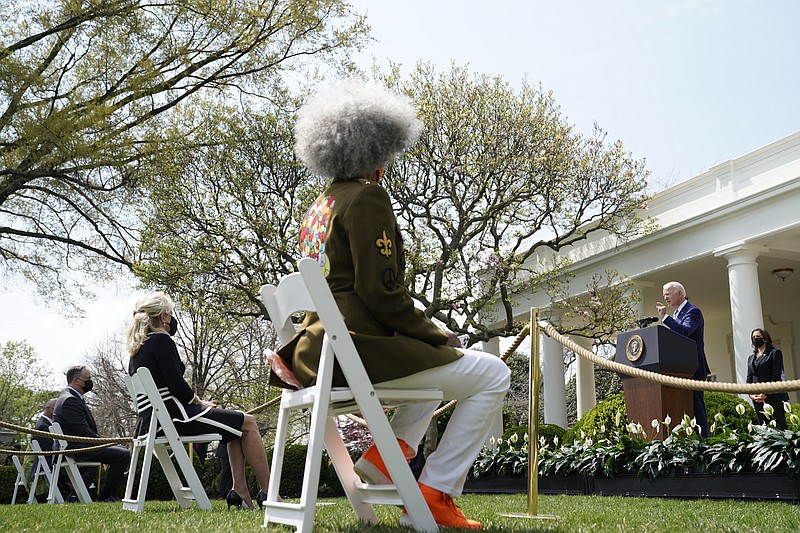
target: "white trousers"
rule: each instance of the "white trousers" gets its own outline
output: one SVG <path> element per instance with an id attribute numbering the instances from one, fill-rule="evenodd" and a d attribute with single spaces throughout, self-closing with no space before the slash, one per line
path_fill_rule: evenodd
<path id="1" fill-rule="evenodd" d="M 504 362 L 497 356 L 476 350 L 460 349 L 464 355 L 457 361 L 394 380 L 380 383 L 380 388 L 415 389 L 433 388 L 442 390 L 445 400 L 459 400 L 455 408 L 436 450 L 427 457 L 419 482 L 455 497 L 460 496 L 468 473 L 489 435 L 493 420 L 501 411 L 504 397 L 510 385 L 510 371 Z M 417 449 L 426 432 L 435 410 L 441 405 L 437 402 L 422 402 L 398 407 L 390 422 L 397 438 L 404 440 L 413 450 Z"/>

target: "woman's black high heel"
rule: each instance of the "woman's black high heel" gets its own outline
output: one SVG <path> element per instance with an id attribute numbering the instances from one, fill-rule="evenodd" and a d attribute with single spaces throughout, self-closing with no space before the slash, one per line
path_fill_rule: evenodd
<path id="1" fill-rule="evenodd" d="M 226 498 L 226 502 L 229 510 L 233 507 L 240 508 L 242 505 L 243 501 L 242 497 L 233 490 L 230 490 Z"/>
<path id="2" fill-rule="evenodd" d="M 264 503 L 267 499 L 267 494 L 264 492 L 260 490 L 256 496 L 256 501 L 259 509 L 264 507 Z"/>

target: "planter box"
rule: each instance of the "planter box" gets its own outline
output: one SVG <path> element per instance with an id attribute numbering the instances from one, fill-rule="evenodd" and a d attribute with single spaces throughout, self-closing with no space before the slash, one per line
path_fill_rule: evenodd
<path id="1" fill-rule="evenodd" d="M 482 477 L 477 479 L 468 479 L 465 484 L 464 493 L 527 493 L 528 487 L 528 477 L 504 477 L 498 478 Z M 558 477 L 548 476 L 544 477 L 540 476 L 538 482 L 538 494 L 560 494 L 583 495 L 588 494 L 587 478 L 583 476 L 570 476 Z"/>
<path id="2" fill-rule="evenodd" d="M 589 494 L 647 497 L 660 497 L 690 499 L 726 499 L 800 501 L 800 493 L 797 476 L 791 477 L 781 473 L 749 473 L 747 474 L 679 474 L 674 477 L 658 477 L 654 480 L 644 479 L 640 480 L 634 475 L 620 475 L 613 478 L 593 477 L 589 479 Z"/>

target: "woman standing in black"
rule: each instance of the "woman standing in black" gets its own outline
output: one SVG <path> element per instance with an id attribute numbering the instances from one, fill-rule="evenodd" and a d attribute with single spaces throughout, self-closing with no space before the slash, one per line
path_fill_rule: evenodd
<path id="1" fill-rule="evenodd" d="M 781 381 L 784 370 L 782 352 L 773 346 L 770 334 L 765 329 L 757 328 L 751 332 L 751 340 L 754 350 L 748 360 L 747 383 L 758 383 L 774 381 Z M 778 429 L 786 429 L 785 410 L 782 402 L 788 401 L 788 394 L 784 392 L 768 394 L 751 394 L 750 397 L 757 414 L 758 422 L 762 424 L 768 424 L 770 419 L 775 420 Z M 765 404 L 769 404 L 774 411 L 770 418 L 765 414 L 764 409 Z"/>
<path id="2" fill-rule="evenodd" d="M 256 499 L 259 506 L 265 501 L 269 480 L 269 468 L 264 445 L 254 417 L 241 411 L 217 408 L 215 403 L 200 399 L 183 378 L 185 367 L 179 356 L 176 345 L 171 337 L 177 331 L 177 321 L 173 315 L 174 304 L 171 298 L 162 292 L 154 292 L 136 302 L 133 320 L 128 329 L 127 344 L 131 355 L 128 372 L 132 376 L 141 366 L 149 369 L 174 422 L 177 432 L 182 435 L 194 435 L 208 433 L 218 433 L 222 435 L 222 444 L 226 445 L 233 479 L 233 488 L 227 495 L 228 508 L 235 506 L 253 507 L 253 502 L 248 490 L 245 475 L 245 463 L 249 463 L 261 487 Z M 147 431 L 152 409 L 148 407 L 140 410 L 136 436 Z"/>

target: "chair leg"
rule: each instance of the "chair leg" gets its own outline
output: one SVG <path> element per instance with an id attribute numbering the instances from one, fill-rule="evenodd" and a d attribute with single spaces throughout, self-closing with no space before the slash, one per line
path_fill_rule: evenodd
<path id="1" fill-rule="evenodd" d="M 136 477 L 136 469 L 139 455 L 143 449 L 147 450 L 143 444 L 135 442 L 133 447 L 126 485 L 125 494 L 123 500 L 123 509 L 130 510 L 138 513 L 143 510 L 144 502 L 149 479 L 149 473 L 152 460 L 152 454 L 146 454 L 143 460 L 142 469 L 139 476 L 139 484 L 136 499 L 132 499 L 134 485 Z"/>
<path id="2" fill-rule="evenodd" d="M 74 460 L 68 456 L 63 459 L 66 463 L 67 472 L 71 482 L 80 502 L 83 503 L 92 503 L 92 500 L 79 469 Z"/>
<path id="3" fill-rule="evenodd" d="M 348 499 L 360 522 L 376 524 L 379 522 L 372 505 L 365 503 L 359 495 L 356 487 L 362 482 L 353 469 L 353 463 L 348 451 L 336 426 L 334 419 L 329 417 L 325 430 L 325 446 Z"/>
<path id="4" fill-rule="evenodd" d="M 187 508 L 191 507 L 191 502 L 184 494 L 182 488 L 182 483 L 173 464 L 166 445 L 160 444 L 156 444 L 154 448 L 155 455 L 158 459 L 167 480 L 173 493 L 181 508 Z"/>
<path id="5" fill-rule="evenodd" d="M 47 502 L 49 504 L 53 504 L 57 503 L 55 494 L 59 492 L 57 487 L 57 480 L 59 479 L 63 456 L 59 454 L 54 462 L 52 473 L 52 477 L 48 493 Z M 56 481 L 54 484 L 53 480 Z"/>
<path id="6" fill-rule="evenodd" d="M 200 509 L 208 510 L 212 509 L 210 501 L 194 468 L 187 452 L 183 445 L 178 445 L 177 449 L 173 449 L 174 456 L 183 475 L 183 477 L 191 493 L 191 497 L 196 501 Z M 186 490 L 181 484 L 181 489 Z"/>

